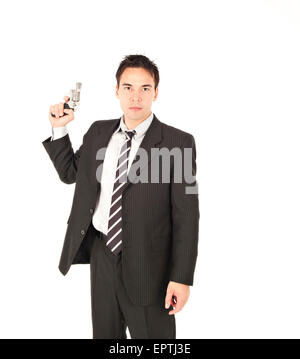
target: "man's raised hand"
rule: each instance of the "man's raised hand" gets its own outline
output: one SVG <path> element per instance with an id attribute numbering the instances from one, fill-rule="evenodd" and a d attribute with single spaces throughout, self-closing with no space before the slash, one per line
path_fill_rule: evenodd
<path id="1" fill-rule="evenodd" d="M 51 125 L 53 128 L 58 127 L 62 127 L 64 126 L 71 121 L 74 120 L 74 111 L 71 109 L 64 109 L 64 104 L 65 103 L 61 102 L 60 103 L 53 105 L 50 106 L 49 111 L 49 118 Z M 65 96 L 64 99 L 65 102 L 67 102 L 71 99 L 67 96 Z M 52 114 L 56 116 L 54 118 Z M 63 114 L 66 113 L 66 115 Z"/>

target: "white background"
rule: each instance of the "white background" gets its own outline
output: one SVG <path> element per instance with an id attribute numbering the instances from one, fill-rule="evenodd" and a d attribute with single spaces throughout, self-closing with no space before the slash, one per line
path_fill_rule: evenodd
<path id="1" fill-rule="evenodd" d="M 190 299 L 182 311 L 176 315 L 177 338 L 300 338 L 300 300 L 299 275 L 300 226 L 299 115 L 300 81 L 300 6 L 298 1 L 213 1 L 73 1 L 9 1 L 0 4 L 1 63 L 0 72 L 1 125 L 1 255 L 0 338 L 92 338 L 89 265 L 74 265 L 65 277 L 59 272 L 58 265 L 75 186 L 61 183 L 41 142 L 52 134 L 47 112 L 50 105 L 59 102 L 77 80 L 83 83 L 80 109 L 68 127 L 74 150 L 80 146 L 84 133 L 95 120 L 118 118 L 122 113 L 115 92 L 115 71 L 125 55 L 138 53 L 146 55 L 157 64 L 160 71 L 159 97 L 151 109 L 161 121 L 193 134 L 196 140 L 200 209 L 199 254 Z"/>

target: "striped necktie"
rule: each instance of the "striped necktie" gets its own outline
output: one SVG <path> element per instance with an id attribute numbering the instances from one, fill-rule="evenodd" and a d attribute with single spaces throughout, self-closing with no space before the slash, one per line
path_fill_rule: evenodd
<path id="1" fill-rule="evenodd" d="M 127 137 L 120 151 L 113 190 L 110 209 L 108 225 L 108 231 L 106 239 L 106 245 L 115 255 L 119 254 L 122 248 L 122 193 L 124 184 L 127 182 L 127 171 L 128 167 L 129 153 L 131 148 L 131 144 L 132 138 L 136 132 L 135 130 L 131 131 L 125 131 Z"/>

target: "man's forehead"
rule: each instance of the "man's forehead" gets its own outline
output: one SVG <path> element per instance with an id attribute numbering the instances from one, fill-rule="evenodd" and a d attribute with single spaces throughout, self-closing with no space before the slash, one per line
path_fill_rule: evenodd
<path id="1" fill-rule="evenodd" d="M 121 85 L 124 83 L 128 83 L 134 85 L 138 85 L 140 86 L 144 84 L 148 84 L 152 85 L 154 82 L 153 78 L 150 73 L 146 70 L 142 69 L 144 71 L 134 71 L 135 70 L 140 70 L 140 68 L 134 69 L 136 68 L 126 68 L 122 74 L 121 77 Z M 129 70 L 134 70 L 132 71 Z"/>

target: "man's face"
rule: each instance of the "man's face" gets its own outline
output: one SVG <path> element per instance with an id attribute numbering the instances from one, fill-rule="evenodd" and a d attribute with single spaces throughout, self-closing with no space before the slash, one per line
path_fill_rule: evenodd
<path id="1" fill-rule="evenodd" d="M 142 68 L 136 68 L 130 67 L 125 69 L 121 76 L 119 87 L 116 84 L 116 95 L 120 100 L 120 105 L 124 113 L 125 119 L 138 122 L 145 119 L 150 115 L 151 111 L 152 102 L 156 100 L 158 93 L 158 88 L 154 90 L 155 83 L 153 78 L 149 72 Z"/>

